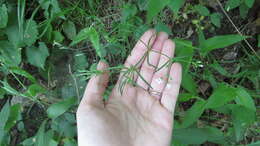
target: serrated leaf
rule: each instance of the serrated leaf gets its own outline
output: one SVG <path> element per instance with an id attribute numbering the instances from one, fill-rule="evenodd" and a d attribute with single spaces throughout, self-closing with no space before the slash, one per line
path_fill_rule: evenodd
<path id="1" fill-rule="evenodd" d="M 168 6 L 169 6 L 175 15 L 177 15 L 179 10 L 184 4 L 186 0 L 170 0 L 170 2 Z"/>
<path id="2" fill-rule="evenodd" d="M 209 52 L 215 49 L 222 48 L 224 48 L 241 41 L 242 40 L 248 38 L 247 36 L 243 36 L 235 34 L 230 34 L 232 35 L 227 35 L 217 36 L 210 38 L 204 41 L 203 40 L 203 44 L 200 44 L 201 50 L 202 55 L 204 56 Z"/>
<path id="3" fill-rule="evenodd" d="M 102 48 L 101 48 L 99 35 L 97 31 L 96 32 L 95 28 L 91 27 L 90 28 L 86 28 L 80 31 L 77 35 L 73 40 L 71 44 L 69 45 L 72 46 L 73 46 L 79 43 L 84 40 L 89 39 L 90 39 L 91 42 L 96 51 L 97 55 L 101 58 L 104 58 L 106 53 L 106 51 Z"/>
<path id="4" fill-rule="evenodd" d="M 5 28 L 7 26 L 8 20 L 8 12 L 7 8 L 5 4 L 2 4 L 0 7 L 0 28 Z"/>
<path id="5" fill-rule="evenodd" d="M 87 39 L 88 38 L 90 29 L 89 28 L 85 28 L 81 30 L 73 39 L 71 44 L 69 45 L 72 46 L 73 46 L 81 42 L 82 41 Z"/>
<path id="6" fill-rule="evenodd" d="M 205 108 L 216 108 L 222 106 L 235 99 L 237 95 L 236 93 L 236 89 L 228 85 L 222 83 L 222 84 L 219 85 L 218 88 L 216 88 L 213 92 L 213 93 L 209 98 L 206 105 L 205 104 Z"/>
<path id="7" fill-rule="evenodd" d="M 225 9 L 228 11 L 233 9 L 237 7 L 241 4 L 241 0 L 228 0 L 228 1 L 225 6 Z"/>
<path id="8" fill-rule="evenodd" d="M 214 13 L 210 15 L 211 22 L 216 26 L 219 27 L 221 26 L 221 15 L 218 13 Z"/>
<path id="9" fill-rule="evenodd" d="M 205 109 L 205 107 L 206 101 L 202 100 L 199 100 L 195 102 L 189 110 L 188 108 L 188 112 L 187 110 L 183 118 L 183 122 L 181 126 L 182 128 L 186 128 L 188 127 L 197 121 L 200 116 L 201 116 Z"/>
<path id="10" fill-rule="evenodd" d="M 245 4 L 249 7 L 247 8 L 251 8 L 254 4 L 255 0 L 245 0 Z"/>
<path id="11" fill-rule="evenodd" d="M 36 41 L 38 37 L 39 34 L 38 29 L 37 23 L 33 20 L 29 19 L 31 20 L 27 20 L 25 27 L 24 36 L 24 43 L 28 46 L 29 46 L 33 45 Z"/>
<path id="12" fill-rule="evenodd" d="M 75 25 L 72 21 L 66 21 L 63 25 L 63 31 L 70 40 L 71 40 L 75 39 L 73 38 L 76 37 L 77 33 Z"/>
<path id="13" fill-rule="evenodd" d="M 147 20 L 149 24 L 155 16 L 169 3 L 169 0 L 161 0 L 159 3 L 158 0 L 150 0 L 148 1 L 147 16 Z"/>
<path id="14" fill-rule="evenodd" d="M 44 69 L 45 62 L 47 57 L 49 56 L 49 52 L 47 46 L 44 44 L 46 43 L 40 42 L 38 47 L 33 47 L 35 46 L 30 47 L 27 47 L 26 50 L 26 54 L 28 62 L 33 65 L 40 68 Z"/>
<path id="15" fill-rule="evenodd" d="M 19 48 L 17 48 L 9 42 L 7 41 L 0 41 L 0 50 L 1 54 L 0 58 L 5 64 L 6 65 L 9 67 L 18 66 L 20 64 L 21 60 L 21 49 Z"/>
<path id="16" fill-rule="evenodd" d="M 194 7 L 195 9 L 200 15 L 205 16 L 209 16 L 210 15 L 210 11 L 209 13 L 208 7 L 207 9 L 205 6 L 198 4 L 200 5 L 197 5 Z"/>
<path id="17" fill-rule="evenodd" d="M 57 118 L 59 116 L 68 110 L 71 106 L 75 104 L 76 100 L 76 98 L 70 98 L 66 99 L 63 101 L 53 104 L 49 107 L 47 111 L 48 117 L 49 117 L 53 119 Z"/>

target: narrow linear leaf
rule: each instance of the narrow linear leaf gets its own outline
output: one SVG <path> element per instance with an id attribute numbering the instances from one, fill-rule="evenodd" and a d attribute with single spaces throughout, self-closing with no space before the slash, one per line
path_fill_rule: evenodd
<path id="1" fill-rule="evenodd" d="M 31 82 L 36 83 L 37 81 L 31 74 L 24 70 L 20 68 L 16 67 L 12 67 L 8 69 L 10 70 L 10 71 L 14 73 L 25 77 L 31 81 Z"/>

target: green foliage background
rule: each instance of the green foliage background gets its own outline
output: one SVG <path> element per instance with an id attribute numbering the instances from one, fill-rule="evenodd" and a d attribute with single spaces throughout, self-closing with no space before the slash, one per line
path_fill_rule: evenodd
<path id="1" fill-rule="evenodd" d="M 133 0 L 129 1 L 123 0 L 26 0 L 0 0 L 0 80 L 1 84 L 0 95 L 0 145 L 21 145 L 54 146 L 59 145 L 72 146 L 77 145 L 76 138 L 76 127 L 75 112 L 83 93 L 88 79 L 93 75 L 100 73 L 96 69 L 96 63 L 100 60 L 106 60 L 111 66 L 112 79 L 104 97 L 107 98 L 116 80 L 125 59 L 130 52 L 132 47 L 144 31 L 150 28 L 154 28 L 158 31 L 165 31 L 173 38 L 176 45 L 176 57 L 171 59 L 170 61 L 183 63 L 183 79 L 175 116 L 175 121 L 172 145 L 176 146 L 197 145 L 244 145 L 253 146 L 260 145 L 260 124 L 259 120 L 260 90 L 260 32 L 246 25 L 257 19 L 253 13 L 259 8 L 260 0 L 225 0 L 221 1 L 193 0 Z M 256 21 L 256 28 L 260 26 Z"/>

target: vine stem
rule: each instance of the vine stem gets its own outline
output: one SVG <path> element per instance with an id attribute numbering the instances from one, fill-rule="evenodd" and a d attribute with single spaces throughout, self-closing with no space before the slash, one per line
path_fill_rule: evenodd
<path id="1" fill-rule="evenodd" d="M 243 35 L 234 23 L 225 10 L 223 6 L 219 0 L 216 0 L 221 9 L 230 22 L 238 33 L 239 35 L 243 36 Z M 250 49 L 255 53 L 256 57 L 260 60 L 260 58 L 257 54 L 257 53 L 246 39 L 243 39 Z"/>

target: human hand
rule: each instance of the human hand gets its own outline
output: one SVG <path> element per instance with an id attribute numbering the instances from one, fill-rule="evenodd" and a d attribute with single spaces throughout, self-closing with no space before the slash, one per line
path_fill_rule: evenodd
<path id="1" fill-rule="evenodd" d="M 105 72 L 102 74 L 97 76 L 93 76 L 88 83 L 84 96 L 77 111 L 78 141 L 79 146 L 170 146 L 173 126 L 173 115 L 181 81 L 181 66 L 177 63 L 165 65 L 174 54 L 174 43 L 168 39 L 168 35 L 162 31 L 156 36 L 155 30 L 149 30 L 141 37 L 132 51 L 131 55 L 127 59 L 124 66 L 128 68 L 134 66 L 140 69 L 139 74 L 135 73 L 133 77 L 134 81 L 136 81 L 136 86 L 129 84 L 124 85 L 122 95 L 119 89 L 120 83 L 124 78 L 122 73 L 118 82 L 112 91 L 108 101 L 104 102 L 102 96 L 106 88 L 109 79 L 108 70 L 107 72 L 108 65 L 103 62 L 99 62 L 97 69 Z M 152 51 L 149 51 L 148 57 L 140 64 L 137 63 L 147 52 L 147 46 L 151 46 Z M 160 68 L 158 67 L 165 66 L 157 71 L 155 67 Z"/>

